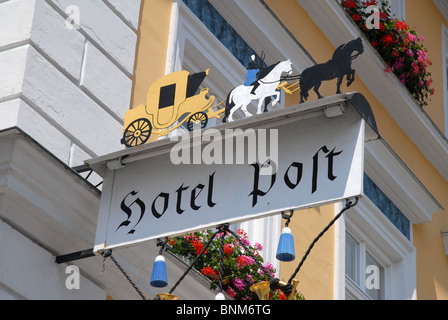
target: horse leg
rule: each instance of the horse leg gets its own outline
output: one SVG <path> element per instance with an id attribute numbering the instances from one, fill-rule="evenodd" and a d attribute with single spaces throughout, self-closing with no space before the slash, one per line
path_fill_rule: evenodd
<path id="1" fill-rule="evenodd" d="M 275 106 L 278 101 L 279 101 L 280 97 L 280 92 L 275 92 L 274 96 L 276 97 L 272 103 L 272 106 Z"/>
<path id="2" fill-rule="evenodd" d="M 233 116 L 234 112 L 239 108 L 235 108 L 235 107 L 231 109 L 227 118 L 227 122 L 231 122 L 234 121 Z"/>
<path id="3" fill-rule="evenodd" d="M 348 87 L 354 82 L 355 78 L 355 70 L 353 69 L 351 69 L 350 72 L 347 77 L 347 87 Z"/>
<path id="4" fill-rule="evenodd" d="M 339 75 L 337 82 L 337 89 L 336 94 L 338 94 L 342 93 L 341 90 L 341 86 L 343 79 L 344 75 L 340 76 Z"/>
<path id="5" fill-rule="evenodd" d="M 309 89 L 308 90 L 303 88 L 301 88 L 300 95 L 300 102 L 298 103 L 303 103 L 308 99 L 309 95 L 308 91 Z"/>
<path id="6" fill-rule="evenodd" d="M 260 99 L 258 105 L 257 114 L 260 114 L 268 111 L 267 108 L 267 107 L 272 100 L 271 96 L 267 96 L 269 97 L 261 98 Z M 275 93 L 276 99 L 272 102 L 272 106 L 274 106 L 278 101 L 280 96 L 279 93 Z M 264 108 L 262 112 L 262 110 L 264 104 Z"/>
<path id="7" fill-rule="evenodd" d="M 320 94 L 319 89 L 321 85 L 322 81 L 320 81 L 316 82 L 316 83 L 313 90 L 314 90 L 318 97 L 318 99 L 322 99 L 324 97 Z"/>
<path id="8" fill-rule="evenodd" d="M 247 111 L 247 108 L 249 104 L 249 102 L 247 103 L 242 104 L 241 109 L 244 113 L 246 117 L 249 117 L 253 115 L 251 113 Z"/>
<path id="9" fill-rule="evenodd" d="M 234 102 L 233 107 L 230 109 L 229 114 L 227 120 L 229 122 L 230 122 L 234 121 L 233 116 L 233 115 L 236 111 L 244 106 L 244 107 L 248 107 L 247 106 L 246 104 L 245 106 L 243 102 L 238 102 L 238 104 Z"/>
<path id="10" fill-rule="evenodd" d="M 266 97 L 264 100 L 264 108 L 263 113 L 268 112 L 268 108 L 267 108 L 269 104 L 272 100 L 272 98 L 270 97 Z"/>
<path id="11" fill-rule="evenodd" d="M 261 114 L 262 112 L 262 108 L 265 101 L 265 99 L 264 98 L 260 98 L 258 104 L 257 113 L 255 114 Z"/>

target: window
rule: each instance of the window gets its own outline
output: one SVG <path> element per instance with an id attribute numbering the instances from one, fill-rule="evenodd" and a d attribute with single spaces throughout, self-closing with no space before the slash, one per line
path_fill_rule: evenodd
<path id="1" fill-rule="evenodd" d="M 380 300 L 384 298 L 385 294 L 384 295 L 385 289 L 385 283 L 384 279 L 385 275 L 384 269 L 378 261 L 374 258 L 366 251 L 365 269 L 366 277 L 365 282 L 366 288 L 366 292 L 372 299 L 376 300 Z"/>
<path id="2" fill-rule="evenodd" d="M 373 256 L 366 247 L 366 244 L 360 241 L 355 240 L 349 233 L 346 233 L 345 246 L 345 273 L 348 281 L 352 282 L 350 286 L 347 286 L 346 298 L 351 299 L 366 299 L 381 300 L 385 298 L 385 268 Z"/>
<path id="3" fill-rule="evenodd" d="M 391 9 L 392 15 L 398 19 L 403 20 L 405 20 L 405 0 L 382 0 L 382 2 L 387 1 L 389 4 Z"/>
<path id="4" fill-rule="evenodd" d="M 335 283 L 335 299 L 348 300 L 367 300 L 416 299 L 416 256 L 416 250 L 412 244 L 377 207 L 368 197 L 360 198 L 358 204 L 344 213 L 343 217 L 336 224 L 336 241 L 337 245 L 336 254 Z M 342 205 L 335 212 L 340 212 Z"/>
<path id="5" fill-rule="evenodd" d="M 345 261 L 346 270 L 345 271 L 346 275 L 351 279 L 357 284 L 359 285 L 359 243 L 350 236 L 347 232 L 346 236 Z"/>

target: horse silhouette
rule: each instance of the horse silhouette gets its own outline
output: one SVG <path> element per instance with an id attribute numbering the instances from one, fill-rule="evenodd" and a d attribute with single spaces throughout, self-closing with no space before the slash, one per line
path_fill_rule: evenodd
<path id="1" fill-rule="evenodd" d="M 355 81 L 355 71 L 351 66 L 352 60 L 356 59 L 359 55 L 363 53 L 364 49 L 361 38 L 356 39 L 351 41 L 338 47 L 333 54 L 332 59 L 327 62 L 322 64 L 318 64 L 304 70 L 300 77 L 300 87 L 301 91 L 300 96 L 300 103 L 302 103 L 308 99 L 309 95 L 309 90 L 313 88 L 320 100 L 323 96 L 318 92 L 323 80 L 324 81 L 332 80 L 337 78 L 337 94 L 341 94 L 341 89 L 340 89 L 344 76 L 347 76 L 347 86 L 349 86 Z M 354 56 L 353 52 L 357 52 Z"/>

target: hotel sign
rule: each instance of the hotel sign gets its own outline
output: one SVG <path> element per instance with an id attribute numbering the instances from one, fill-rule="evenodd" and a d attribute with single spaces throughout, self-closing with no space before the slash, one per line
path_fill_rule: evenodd
<path id="1" fill-rule="evenodd" d="M 235 223 L 277 214 L 285 210 L 307 208 L 336 202 L 344 199 L 361 196 L 363 192 L 363 173 L 365 130 L 365 121 L 352 105 L 343 101 L 337 108 L 345 111 L 333 117 L 323 111 L 329 107 L 324 103 L 335 99 L 331 97 L 263 115 L 214 127 L 214 134 L 222 133 L 222 140 L 214 148 L 231 144 L 225 132 L 239 127 L 244 133 L 251 127 L 256 136 L 258 145 L 267 132 L 275 136 L 266 142 L 273 144 L 278 143 L 274 148 L 271 144 L 271 153 L 278 152 L 275 161 L 238 161 L 234 163 L 222 162 L 195 164 L 185 164 L 173 161 L 173 150 L 186 152 L 186 141 L 191 142 L 191 153 L 203 152 L 211 148 L 207 138 L 194 142 L 194 135 L 200 138 L 204 130 L 185 134 L 184 139 L 159 141 L 88 161 L 88 165 L 104 176 L 104 181 L 95 244 L 95 251 L 130 245 L 157 238 L 183 234 L 216 226 L 225 223 Z M 238 149 L 234 145 L 233 149 L 222 149 L 223 153 Z M 261 170 L 271 163 L 270 170 Z M 249 153 L 244 159 L 250 159 Z"/>

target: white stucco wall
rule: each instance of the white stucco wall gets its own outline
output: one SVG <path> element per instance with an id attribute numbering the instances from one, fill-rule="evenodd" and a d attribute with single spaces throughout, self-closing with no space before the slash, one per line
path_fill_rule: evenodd
<path id="1" fill-rule="evenodd" d="M 79 0 L 75 2 L 68 0 L 11 0 L 0 3 L 0 72 L 0 130 L 14 125 L 19 126 L 69 166 L 81 165 L 85 159 L 121 149 L 120 139 L 124 113 L 129 109 L 132 86 L 131 76 L 133 72 L 137 39 L 136 30 L 138 25 L 141 0 L 121 1 L 106 0 L 102 1 Z M 79 14 L 79 29 L 67 27 L 67 22 L 70 17 L 75 17 L 70 9 L 74 4 Z M 31 117 L 33 122 L 29 123 Z"/>
<path id="2" fill-rule="evenodd" d="M 18 127 L 39 144 L 30 143 L 30 154 L 45 154 L 48 162 L 54 156 L 69 167 L 81 165 L 87 159 L 122 149 L 120 141 L 124 115 L 130 104 L 139 18 L 141 0 L 8 0 L 0 2 L 0 149 L 5 151 L 0 156 L 0 299 L 105 299 L 107 294 L 113 292 L 116 297 L 121 298 L 119 291 L 109 288 L 122 280 L 120 274 L 95 279 L 100 269 L 95 267 L 96 259 L 82 263 L 80 290 L 67 290 L 66 285 L 66 264 L 55 264 L 55 256 L 85 249 L 92 244 L 96 225 L 97 206 L 91 203 L 92 199 L 69 192 L 61 196 L 59 191 L 74 188 L 87 188 L 81 195 L 90 195 L 87 185 L 80 187 L 75 173 L 64 170 L 60 171 L 61 165 L 25 157 L 20 158 L 33 173 L 25 176 L 30 177 L 37 173 L 39 178 L 26 180 L 26 192 L 17 192 L 20 201 L 10 201 L 11 192 L 17 187 L 11 178 L 18 169 L 12 158 L 17 147 L 11 145 L 2 133 L 8 132 L 8 128 Z M 58 209 L 58 203 L 74 203 L 74 208 L 83 206 L 82 214 L 70 214 L 63 206 Z M 39 214 L 28 206 L 31 202 L 48 204 L 39 209 Z M 67 23 L 69 15 L 79 22 L 79 28 L 73 28 Z M 48 184 L 52 177 L 62 181 L 58 186 Z M 79 12 L 79 20 L 74 16 L 70 6 Z M 59 231 L 50 234 L 46 228 Z M 62 182 L 64 171 L 69 175 Z M 84 276 L 89 273 L 90 278 Z"/>

